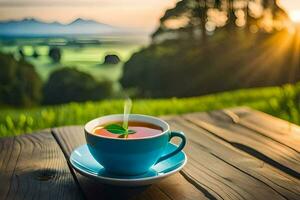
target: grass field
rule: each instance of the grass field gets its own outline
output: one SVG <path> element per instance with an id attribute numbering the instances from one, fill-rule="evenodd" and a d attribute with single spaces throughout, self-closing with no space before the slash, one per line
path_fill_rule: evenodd
<path id="1" fill-rule="evenodd" d="M 300 123 L 300 105 L 297 96 L 299 87 L 291 85 L 287 85 L 283 87 L 276 87 L 249 89 L 240 90 L 192 98 L 153 99 L 143 99 L 133 100 L 133 113 L 139 113 L 157 116 L 164 115 L 180 114 L 192 112 L 205 111 L 238 106 L 248 106 L 262 111 L 295 123 Z M 106 100 L 98 102 L 74 103 L 56 106 L 40 107 L 29 109 L 2 109 L 0 115 L 0 136 L 9 136 L 32 132 L 35 130 L 48 128 L 67 125 L 83 124 L 92 119 L 97 117 L 114 113 L 122 113 L 123 109 L 123 100 Z"/>
<path id="2" fill-rule="evenodd" d="M 115 38 L 101 42 L 102 39 L 93 40 L 86 44 L 85 44 L 83 39 L 73 38 L 67 40 L 62 38 L 33 38 L 29 39 L 17 39 L 13 40 L 13 43 L 8 43 L 4 41 L 0 42 L 0 51 L 17 55 L 19 47 L 21 46 L 26 56 L 26 60 L 33 64 L 43 80 L 47 79 L 51 72 L 65 66 L 68 67 L 74 67 L 82 71 L 88 72 L 98 80 L 104 80 L 117 81 L 122 74 L 122 66 L 124 62 L 128 60 L 133 53 L 139 50 L 142 46 L 146 44 L 145 40 L 137 41 L 128 41 L 123 38 Z M 62 57 L 60 63 L 56 64 L 52 62 L 48 55 L 50 45 L 58 45 L 62 52 Z M 121 63 L 117 65 L 103 65 L 104 57 L 108 54 L 115 54 L 119 56 L 121 60 Z M 40 55 L 37 59 L 32 57 L 34 50 Z M 72 44 L 73 41 L 80 41 L 84 44 L 78 43 Z"/>

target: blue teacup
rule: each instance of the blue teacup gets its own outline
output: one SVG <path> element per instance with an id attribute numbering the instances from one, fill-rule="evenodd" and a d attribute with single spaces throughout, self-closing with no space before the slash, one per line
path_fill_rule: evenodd
<path id="1" fill-rule="evenodd" d="M 147 172 L 153 165 L 169 158 L 181 151 L 184 147 L 186 143 L 186 139 L 183 132 L 171 131 L 169 125 L 164 121 L 158 118 L 150 116 L 134 114 L 129 114 L 129 121 L 134 121 L 148 123 L 161 127 L 163 131 L 161 134 L 143 138 L 110 138 L 99 135 L 93 134 L 93 129 L 97 126 L 123 120 L 123 114 L 117 114 L 102 117 L 92 120 L 85 125 L 85 135 L 89 150 L 96 161 L 102 165 L 107 172 L 120 175 L 139 175 Z M 165 155 L 163 155 L 165 148 L 172 137 L 181 137 L 181 142 L 177 149 L 170 153 Z"/>

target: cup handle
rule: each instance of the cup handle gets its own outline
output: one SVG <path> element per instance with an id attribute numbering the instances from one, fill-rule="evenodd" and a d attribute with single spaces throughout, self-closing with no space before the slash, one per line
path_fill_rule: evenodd
<path id="1" fill-rule="evenodd" d="M 179 146 L 172 152 L 161 157 L 160 157 L 156 163 L 156 164 L 169 158 L 173 156 L 179 152 L 183 149 L 186 143 L 186 138 L 183 132 L 179 131 L 171 131 L 169 139 L 170 142 L 171 138 L 175 137 L 179 137 L 181 138 L 181 142 Z"/>

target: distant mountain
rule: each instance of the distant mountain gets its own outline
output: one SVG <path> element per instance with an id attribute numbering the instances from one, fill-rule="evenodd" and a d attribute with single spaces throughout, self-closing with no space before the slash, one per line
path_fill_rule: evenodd
<path id="1" fill-rule="evenodd" d="M 127 30 L 109 25 L 97 22 L 93 20 L 87 20 L 79 18 L 68 24 L 63 24 L 56 22 L 49 23 L 30 18 L 27 18 L 19 21 L 15 20 L 5 21 L 0 21 L 0 36 L 33 36 L 37 35 L 42 36 L 65 35 L 93 34 L 107 34 L 127 32 Z"/>

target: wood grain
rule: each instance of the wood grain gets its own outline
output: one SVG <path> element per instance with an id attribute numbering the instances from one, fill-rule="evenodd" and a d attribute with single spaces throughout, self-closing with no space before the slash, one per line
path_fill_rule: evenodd
<path id="1" fill-rule="evenodd" d="M 248 108 L 244 107 L 240 107 L 242 108 L 226 109 L 219 112 L 222 112 L 228 116 L 229 120 L 232 120 L 232 123 L 235 123 L 263 135 L 263 136 L 268 137 L 300 153 L 300 127 L 287 121 L 274 117 L 265 113 Z"/>
<path id="2" fill-rule="evenodd" d="M 178 173 L 177 174 L 167 178 L 159 183 L 151 186 L 145 187 L 128 188 L 111 186 L 102 184 L 96 181 L 86 178 L 78 173 L 74 171 L 74 173 L 87 199 L 154 199 L 172 199 L 176 200 L 185 199 L 208 199 L 202 191 L 195 187 L 186 180 L 183 176 Z M 63 150 L 66 157 L 68 160 L 72 151 L 77 147 L 85 143 L 85 140 L 82 126 L 75 126 L 73 127 L 65 127 L 53 129 L 52 132 L 54 136 Z"/>
<path id="3" fill-rule="evenodd" d="M 195 184 L 205 188 L 217 199 L 300 199 L 300 184 L 299 180 L 271 166 L 256 158 L 241 151 L 225 141 L 217 137 L 206 130 L 202 129 L 190 122 L 178 117 L 173 117 L 166 119 L 174 130 L 181 130 L 185 132 L 188 138 L 188 144 L 185 150 L 189 159 L 187 164 L 182 172 Z"/>
<path id="4" fill-rule="evenodd" d="M 38 133 L 28 134 L 21 136 L 0 139 L 0 199 L 35 199 L 39 200 L 48 199 L 67 199 L 74 200 L 83 198 L 78 187 L 74 181 L 60 149 L 50 132 L 45 131 Z"/>
<path id="5" fill-rule="evenodd" d="M 248 128 L 246 128 L 238 123 L 233 123 L 224 112 L 214 111 L 214 112 L 198 114 L 189 114 L 184 116 L 184 118 L 215 135 L 217 137 L 243 151 L 264 161 L 278 169 L 279 169 L 300 180 L 300 154 L 296 151 L 288 146 L 288 143 L 284 144 L 270 137 L 265 136 L 259 132 Z M 266 120 L 265 123 L 269 123 Z"/>
<path id="6" fill-rule="evenodd" d="M 160 199 L 164 200 L 199 199 L 295 199 L 300 199 L 300 127 L 286 122 L 263 113 L 246 108 L 235 108 L 207 113 L 196 113 L 179 116 L 164 117 L 173 130 L 181 130 L 186 133 L 188 141 L 185 151 L 188 157 L 188 162 L 182 171 L 151 186 L 130 188 L 105 185 L 91 179 L 82 176 L 73 170 L 68 162 L 71 152 L 77 147 L 85 143 L 84 135 L 82 126 L 76 126 L 56 128 L 50 131 L 42 131 L 38 133 L 0 139 L 0 199 L 100 199 Z M 175 143 L 180 142 L 174 138 Z"/>

